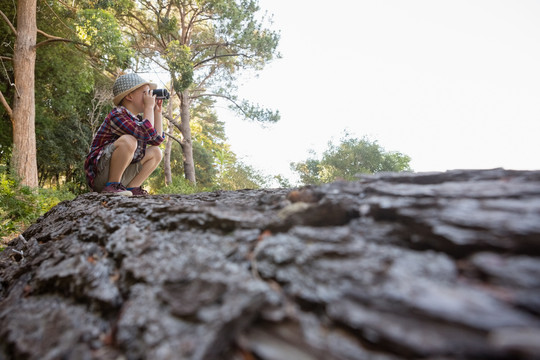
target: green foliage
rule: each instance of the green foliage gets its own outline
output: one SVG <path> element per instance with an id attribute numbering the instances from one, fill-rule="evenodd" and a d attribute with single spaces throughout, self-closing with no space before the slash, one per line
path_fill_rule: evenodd
<path id="1" fill-rule="evenodd" d="M 280 174 L 278 175 L 276 175 L 273 177 L 274 179 L 278 184 L 280 188 L 285 188 L 285 189 L 293 187 L 289 179 Z"/>
<path id="2" fill-rule="evenodd" d="M 79 41 L 86 45 L 91 56 L 100 60 L 102 64 L 111 65 L 123 64 L 125 67 L 132 55 L 132 50 L 125 41 L 116 19 L 112 13 L 107 10 L 106 9 L 83 9 L 77 12 L 77 17 L 74 23 L 75 30 Z"/>
<path id="3" fill-rule="evenodd" d="M 83 171 L 83 163 L 89 147 L 89 143 L 92 137 L 88 116 L 94 92 L 94 87 L 98 76 L 84 59 L 77 61 L 73 60 L 76 55 L 74 48 L 66 46 L 47 46 L 39 49 L 39 61 L 36 65 L 36 139 L 38 168 L 41 185 L 52 178 L 64 177 L 67 182 L 78 182 L 82 188 L 85 182 Z"/>
<path id="4" fill-rule="evenodd" d="M 173 76 L 173 85 L 176 92 L 180 93 L 187 89 L 191 84 L 193 80 L 193 64 L 191 60 L 191 52 L 189 47 L 180 43 L 178 40 L 172 40 L 167 46 L 163 54 L 164 59 L 168 62 L 170 72 Z"/>
<path id="5" fill-rule="evenodd" d="M 12 124 L 9 116 L 3 105 L 0 105 L 0 164 L 5 164 L 11 158 L 12 134 Z M 15 96 L 14 78 L 13 63 L 5 58 L 0 58 L 0 90 L 13 109 L 13 100 Z M 13 55 L 15 40 L 15 36 L 5 21 L 0 18 L 0 54 L 5 57 L 12 57 Z M 9 5 L 3 2 L 1 8 L 2 12 L 14 23 L 16 22 L 16 11 L 15 13 L 16 1 Z"/>
<path id="6" fill-rule="evenodd" d="M 346 134 L 338 145 L 330 142 L 327 149 L 323 154 L 321 159 L 310 158 L 303 162 L 295 163 L 291 163 L 291 169 L 298 173 L 301 179 L 304 184 L 318 184 L 331 182 L 337 179 L 351 180 L 355 180 L 357 174 L 370 174 L 380 172 L 389 172 L 410 171 L 410 157 L 398 152 L 387 152 L 375 141 L 371 141 L 365 138 L 360 139 L 352 138 Z"/>
<path id="7" fill-rule="evenodd" d="M 18 230 L 21 222 L 30 222 L 39 216 L 39 210 L 36 205 L 37 197 L 29 188 L 19 186 L 15 181 L 4 174 L 0 174 L 0 226 L 0 236 L 5 236 Z"/>
<path id="8" fill-rule="evenodd" d="M 198 192 L 222 190 L 256 189 L 267 184 L 269 179 L 262 175 L 252 167 L 241 162 L 237 161 L 227 166 L 223 173 L 218 176 L 213 183 L 209 183 L 209 186 L 195 185 L 186 180 L 184 176 L 179 174 L 172 176 L 172 184 L 165 186 L 162 180 L 163 174 L 161 169 L 153 173 L 148 182 L 154 194 L 190 194 Z"/>
<path id="9" fill-rule="evenodd" d="M 196 142 L 200 142 L 204 148 L 206 148 L 214 152 L 222 148 L 226 141 L 225 126 L 224 122 L 219 120 L 213 108 L 214 103 L 211 99 L 205 98 L 196 103 L 192 108 L 191 113 L 191 128 Z"/>
<path id="10" fill-rule="evenodd" d="M 205 187 L 212 187 L 215 183 L 217 171 L 215 167 L 215 160 L 213 152 L 209 148 L 205 148 L 203 143 L 197 141 L 193 143 L 193 155 L 196 173 L 197 182 L 200 186 Z"/>
<path id="11" fill-rule="evenodd" d="M 230 106 L 230 109 L 237 112 L 240 112 L 246 119 L 258 121 L 262 123 L 275 123 L 279 121 L 281 116 L 280 115 L 279 110 L 274 111 L 270 109 L 266 108 L 262 108 L 259 104 L 253 104 L 245 100 L 244 99 L 240 105 L 234 104 Z"/>
<path id="12" fill-rule="evenodd" d="M 40 189 L 36 191 L 24 186 L 4 172 L 0 172 L 0 237 L 7 237 L 21 231 L 26 227 L 37 220 L 37 218 L 45 213 L 60 202 L 66 200 L 72 200 L 75 196 L 67 190 L 63 190 Z"/>
<path id="13" fill-rule="evenodd" d="M 215 189 L 230 190 L 234 190 L 246 188 L 258 188 L 268 183 L 268 180 L 251 166 L 244 164 L 238 160 L 236 154 L 230 150 L 230 145 L 226 143 L 226 139 L 223 122 L 219 121 L 213 110 L 208 106 L 209 100 L 204 100 L 206 101 L 193 108 L 192 113 L 193 122 L 192 126 L 194 159 L 196 166 L 197 182 L 203 186 Z"/>
<path id="14" fill-rule="evenodd" d="M 295 163 L 291 163 L 291 169 L 299 174 L 301 180 L 303 184 L 318 184 L 322 183 L 319 172 L 320 170 L 320 165 L 321 161 L 313 158 L 309 158 L 303 162 Z"/>
<path id="15" fill-rule="evenodd" d="M 248 67 L 258 69 L 262 68 L 264 64 L 272 59 L 280 37 L 278 33 L 271 31 L 264 27 L 265 23 L 264 19 L 257 18 L 256 14 L 260 11 L 257 0 L 244 0 L 240 1 L 232 0 L 210 0 L 204 1 L 200 0 L 198 4 L 203 8 L 205 13 L 211 16 L 212 21 L 210 27 L 216 39 L 224 40 L 225 45 L 222 53 L 240 54 L 234 59 L 236 68 L 241 68 Z"/>
<path id="16" fill-rule="evenodd" d="M 231 167 L 227 167 L 220 178 L 218 183 L 221 189 L 228 190 L 253 189 L 257 189 L 269 183 L 267 178 L 251 166 L 243 163 L 237 160 Z"/>
<path id="17" fill-rule="evenodd" d="M 8 115 L 6 114 L 2 115 L 2 113 L 0 110 L 0 164 L 4 164 L 8 163 L 11 157 L 12 153 L 12 142 L 13 144 L 12 135 L 12 125 Z"/>
<path id="18" fill-rule="evenodd" d="M 154 191 L 155 194 L 189 194 L 196 193 L 202 191 L 201 187 L 195 186 L 181 175 L 177 175 L 172 177 L 172 184 L 166 187 L 164 186 L 156 188 Z"/>
<path id="19" fill-rule="evenodd" d="M 259 16 L 260 8 L 257 0 L 244 0 L 240 1 L 232 0 L 200 0 L 199 4 L 212 20 L 207 22 L 206 26 L 197 29 L 193 36 L 191 48 L 198 50 L 193 60 L 195 67 L 195 84 L 202 83 L 208 87 L 207 92 L 213 92 L 231 101 L 231 109 L 247 119 L 267 123 L 277 122 L 280 118 L 279 112 L 256 105 L 244 100 L 238 100 L 236 94 L 236 80 L 239 73 L 244 69 L 260 70 L 275 57 L 279 58 L 280 54 L 276 51 L 280 37 L 279 33 L 266 28 L 268 22 L 265 16 Z"/>
<path id="20" fill-rule="evenodd" d="M 174 34 L 179 25 L 178 20 L 174 15 L 168 14 L 167 15 L 159 17 L 158 26 L 158 33 L 161 35 L 165 36 L 169 34 Z"/>

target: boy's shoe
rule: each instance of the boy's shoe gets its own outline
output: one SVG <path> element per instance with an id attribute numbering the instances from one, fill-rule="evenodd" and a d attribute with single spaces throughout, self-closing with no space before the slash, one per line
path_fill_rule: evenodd
<path id="1" fill-rule="evenodd" d="M 133 193 L 125 188 L 125 186 L 119 183 L 114 183 L 105 187 L 101 192 L 103 194 L 112 194 L 128 196 L 132 196 L 134 194 Z"/>
<path id="2" fill-rule="evenodd" d="M 141 187 L 133 187 L 135 188 L 131 188 L 130 190 L 134 196 L 142 196 L 149 195 L 149 194 L 146 190 Z"/>

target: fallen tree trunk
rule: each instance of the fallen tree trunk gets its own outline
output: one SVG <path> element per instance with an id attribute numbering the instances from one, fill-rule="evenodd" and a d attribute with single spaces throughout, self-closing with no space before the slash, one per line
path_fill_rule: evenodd
<path id="1" fill-rule="evenodd" d="M 493 170 L 411 174 L 384 174 L 361 177 L 358 182 L 341 182 L 295 190 L 273 189 L 125 198 L 89 193 L 55 207 L 0 253 L 0 359 L 480 359 L 539 359 L 540 347 L 540 172 Z"/>

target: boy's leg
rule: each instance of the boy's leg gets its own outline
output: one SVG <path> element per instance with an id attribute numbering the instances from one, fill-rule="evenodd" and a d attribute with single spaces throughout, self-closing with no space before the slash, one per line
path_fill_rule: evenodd
<path id="1" fill-rule="evenodd" d="M 129 188 L 140 187 L 144 181 L 148 178 L 157 167 L 162 159 L 162 153 L 158 146 L 151 146 L 146 149 L 145 155 L 140 162 L 142 167 L 140 171 L 130 182 L 127 186 Z"/>
<path id="2" fill-rule="evenodd" d="M 123 135 L 114 142 L 114 151 L 111 157 L 109 169 L 109 173 L 108 182 L 120 182 L 125 171 L 131 162 L 133 158 L 135 151 L 137 147 L 137 139 L 130 135 Z"/>

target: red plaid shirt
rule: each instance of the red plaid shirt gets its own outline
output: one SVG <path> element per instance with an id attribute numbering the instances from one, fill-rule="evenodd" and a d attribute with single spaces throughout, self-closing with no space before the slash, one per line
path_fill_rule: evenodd
<path id="1" fill-rule="evenodd" d="M 127 134 L 134 136 L 137 140 L 138 144 L 131 163 L 139 162 L 144 156 L 147 145 L 160 145 L 164 140 L 164 134 L 158 134 L 152 125 L 149 120 L 134 115 L 123 106 L 119 106 L 112 109 L 98 130 L 96 135 L 93 140 L 89 154 L 87 156 L 84 167 L 88 184 L 92 189 L 97 171 L 97 164 L 106 146 L 114 142 L 121 136 Z"/>

